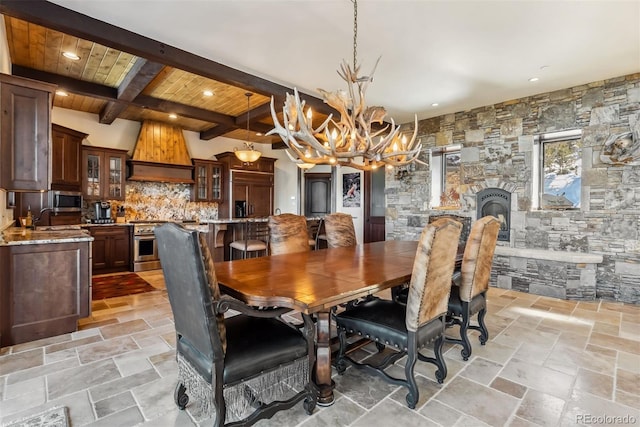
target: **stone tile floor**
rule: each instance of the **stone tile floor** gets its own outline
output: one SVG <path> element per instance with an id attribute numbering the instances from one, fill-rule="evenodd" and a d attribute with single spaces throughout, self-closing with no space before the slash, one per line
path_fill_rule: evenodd
<path id="1" fill-rule="evenodd" d="M 486 346 L 479 346 L 476 335 L 472 337 L 473 355 L 466 363 L 461 359 L 459 347 L 447 345 L 445 354 L 449 372 L 443 386 L 434 381 L 434 365 L 417 362 L 420 399 L 415 410 L 407 409 L 405 402 L 406 390 L 351 368 L 342 376 L 334 375 L 336 401 L 332 407 L 317 408 L 312 416 L 307 416 L 301 405 L 260 422 L 257 426 L 505 426 L 640 425 L 640 306 L 603 301 L 589 302 L 572 302 L 493 288 L 489 291 L 489 312 L 487 318 L 491 338 Z M 79 332 L 0 349 L 0 422 L 4 423 L 59 405 L 68 406 L 72 426 L 180 426 L 211 425 L 211 420 L 195 422 L 190 411 L 179 411 L 172 400 L 177 371 L 174 357 L 175 338 L 170 307 L 167 300 L 161 272 L 144 272 L 144 278 L 159 289 L 155 292 L 94 302 L 92 317 L 81 320 Z M 361 358 L 375 354 L 375 346 L 359 349 Z M 392 366 L 391 370 L 401 373 L 402 366 Z"/>

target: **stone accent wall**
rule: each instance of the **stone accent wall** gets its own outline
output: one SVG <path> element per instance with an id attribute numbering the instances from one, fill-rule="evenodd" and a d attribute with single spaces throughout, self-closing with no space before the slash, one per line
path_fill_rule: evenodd
<path id="1" fill-rule="evenodd" d="M 597 266 L 595 297 L 640 304 L 640 166 L 607 164 L 599 160 L 603 145 L 610 135 L 633 131 L 640 132 L 640 73 L 631 75 L 592 83 L 420 121 L 418 132 L 425 150 L 420 159 L 428 163 L 428 150 L 435 147 L 461 143 L 461 207 L 451 213 L 475 217 L 475 191 L 479 188 L 508 185 L 512 190 L 511 242 L 500 242 L 511 247 L 594 253 L 603 255 L 604 261 Z M 583 133 L 581 210 L 532 210 L 532 176 L 534 137 L 540 133 L 581 128 Z M 392 172 L 387 172 L 386 196 L 387 200 L 386 227 L 387 239 L 417 239 L 430 214 L 438 211 L 430 210 L 430 166 L 416 165 L 416 171 L 398 180 Z M 407 130 L 412 129 L 413 123 L 402 125 Z"/>

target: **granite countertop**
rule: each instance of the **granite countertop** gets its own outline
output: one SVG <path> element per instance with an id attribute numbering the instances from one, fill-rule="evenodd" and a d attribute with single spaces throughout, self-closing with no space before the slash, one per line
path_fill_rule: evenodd
<path id="1" fill-rule="evenodd" d="M 83 230 L 80 226 L 59 226 L 55 227 L 43 227 L 44 230 L 38 228 L 34 230 L 18 227 L 12 227 L 5 230 L 0 237 L 0 246 L 27 245 L 38 244 L 61 243 L 92 241 L 93 239 L 87 230 Z"/>

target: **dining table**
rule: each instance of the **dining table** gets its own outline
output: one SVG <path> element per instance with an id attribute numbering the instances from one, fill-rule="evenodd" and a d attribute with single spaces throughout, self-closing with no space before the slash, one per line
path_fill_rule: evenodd
<path id="1" fill-rule="evenodd" d="M 405 241 L 390 240 L 350 246 L 287 254 L 274 255 L 215 263 L 215 270 L 221 291 L 250 305 L 266 307 L 283 307 L 314 316 L 316 323 L 316 360 L 314 378 L 319 390 L 318 405 L 328 406 L 333 403 L 333 383 L 331 377 L 331 346 L 330 325 L 332 309 L 342 304 L 400 285 L 409 281 L 417 248 L 417 241 Z"/>

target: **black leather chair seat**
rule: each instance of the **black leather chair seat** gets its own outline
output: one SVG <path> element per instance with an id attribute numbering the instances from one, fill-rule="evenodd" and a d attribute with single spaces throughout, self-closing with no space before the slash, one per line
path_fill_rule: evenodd
<path id="1" fill-rule="evenodd" d="M 405 317 L 407 306 L 394 301 L 379 299 L 373 299 L 357 305 L 337 315 L 336 320 L 337 326 L 349 332 L 354 332 L 362 335 L 367 338 L 377 341 L 383 344 L 406 350 L 407 346 L 407 331 Z M 433 341 L 444 329 L 445 325 L 441 318 L 437 318 L 427 324 L 418 331 L 418 348 L 423 347 Z"/>
<path id="2" fill-rule="evenodd" d="M 455 315 L 462 316 L 463 312 L 462 302 L 459 295 L 460 287 L 458 286 L 452 286 L 450 295 L 449 304 L 449 312 Z M 469 306 L 469 314 L 471 315 L 476 313 L 486 306 L 485 294 L 483 293 L 476 296 L 470 301 Z"/>
<path id="3" fill-rule="evenodd" d="M 249 376 L 254 375 L 256 371 L 268 371 L 284 363 L 288 363 L 294 358 L 304 357 L 307 353 L 307 344 L 305 339 L 299 331 L 275 319 L 269 318 L 258 318 L 247 316 L 236 316 L 225 319 L 227 342 L 227 349 L 225 354 L 224 383 L 231 384 Z M 189 344 L 187 340 L 181 339 L 178 343 L 178 348 L 181 354 L 189 354 L 189 359 L 200 374 L 210 382 L 212 378 L 211 369 L 211 356 L 205 357 Z"/>

